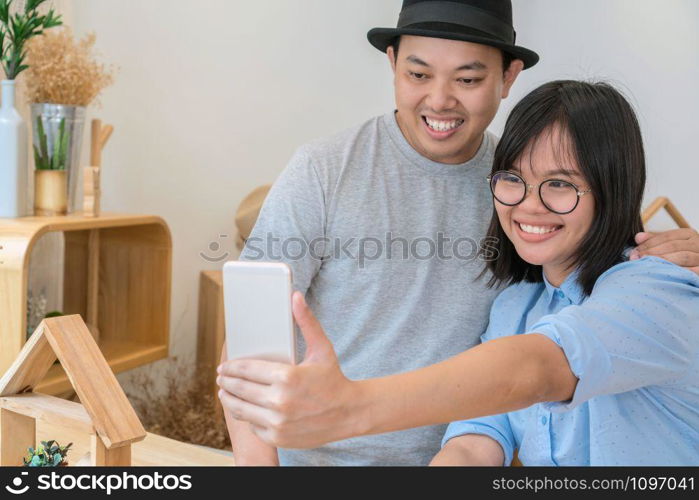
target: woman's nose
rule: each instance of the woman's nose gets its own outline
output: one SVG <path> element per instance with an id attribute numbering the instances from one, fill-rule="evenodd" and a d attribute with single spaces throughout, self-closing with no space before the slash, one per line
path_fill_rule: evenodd
<path id="1" fill-rule="evenodd" d="M 526 210 L 532 213 L 543 213 L 548 212 L 548 210 L 543 203 L 540 198 L 538 190 L 536 186 L 531 185 L 527 184 L 526 189 L 525 198 L 518 206 L 522 210 Z"/>

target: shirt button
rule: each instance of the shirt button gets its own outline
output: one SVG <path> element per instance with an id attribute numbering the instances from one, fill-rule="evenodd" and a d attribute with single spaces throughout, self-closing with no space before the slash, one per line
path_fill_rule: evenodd
<path id="1" fill-rule="evenodd" d="M 562 291 L 558 290 L 555 292 L 555 296 L 560 299 L 564 297 L 564 293 Z"/>
<path id="2" fill-rule="evenodd" d="M 542 415 L 541 420 L 542 425 L 546 425 L 547 421 L 547 417 Z"/>

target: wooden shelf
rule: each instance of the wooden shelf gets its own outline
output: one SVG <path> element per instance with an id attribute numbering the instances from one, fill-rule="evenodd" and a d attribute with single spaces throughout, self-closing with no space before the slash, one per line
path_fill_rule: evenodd
<path id="1" fill-rule="evenodd" d="M 40 237 L 49 232 L 63 232 L 65 239 L 63 309 L 64 314 L 79 314 L 98 331 L 98 344 L 114 373 L 134 368 L 168 356 L 172 247 L 169 229 L 161 217 L 145 215 L 127 215 L 106 213 L 98 217 L 86 217 L 79 214 L 59 217 L 28 217 L 0 220 L 0 375 L 6 371 L 26 341 L 26 321 L 29 260 L 34 246 Z M 55 365 L 37 390 L 50 395 L 70 390 L 70 384 L 59 365 Z"/>
<path id="2" fill-rule="evenodd" d="M 216 368 L 220 362 L 225 336 L 222 271 L 200 271 L 197 351 L 197 366 L 198 374 L 206 378 L 206 384 L 213 398 L 218 391 Z"/>

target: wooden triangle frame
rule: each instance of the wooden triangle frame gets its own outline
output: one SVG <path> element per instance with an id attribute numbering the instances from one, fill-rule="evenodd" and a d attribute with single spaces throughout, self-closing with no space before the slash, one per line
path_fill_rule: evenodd
<path id="1" fill-rule="evenodd" d="M 67 425 L 92 435 L 91 460 L 93 465 L 126 466 L 131 465 L 131 444 L 143 440 L 147 434 L 139 419 L 83 320 L 78 314 L 44 319 L 25 345 L 12 365 L 0 380 L 0 465 L 22 465 L 21 458 L 26 455 L 27 448 L 35 445 L 36 418 Z M 77 403 L 42 394 L 31 392 L 44 377 L 56 359 L 60 361 L 81 403 Z"/>
<path id="2" fill-rule="evenodd" d="M 655 199 L 643 213 L 642 215 L 642 219 L 644 226 L 659 210 L 664 208 L 676 224 L 681 228 L 689 228 L 691 227 L 686 219 L 682 215 L 672 202 L 667 197 L 660 197 Z"/>

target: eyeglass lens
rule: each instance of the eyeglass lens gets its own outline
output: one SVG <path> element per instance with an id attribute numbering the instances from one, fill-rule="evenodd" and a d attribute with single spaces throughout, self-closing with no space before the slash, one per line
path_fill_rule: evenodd
<path id="1" fill-rule="evenodd" d="M 554 212 L 563 214 L 572 211 L 576 206 L 578 202 L 577 188 L 572 184 L 566 181 L 552 179 L 542 182 L 540 189 L 540 195 L 542 203 L 550 210 Z M 527 187 L 523 179 L 517 175 L 509 172 L 499 172 L 494 174 L 491 180 L 491 189 L 496 200 L 503 204 L 512 206 L 520 203 L 525 199 Z"/>

